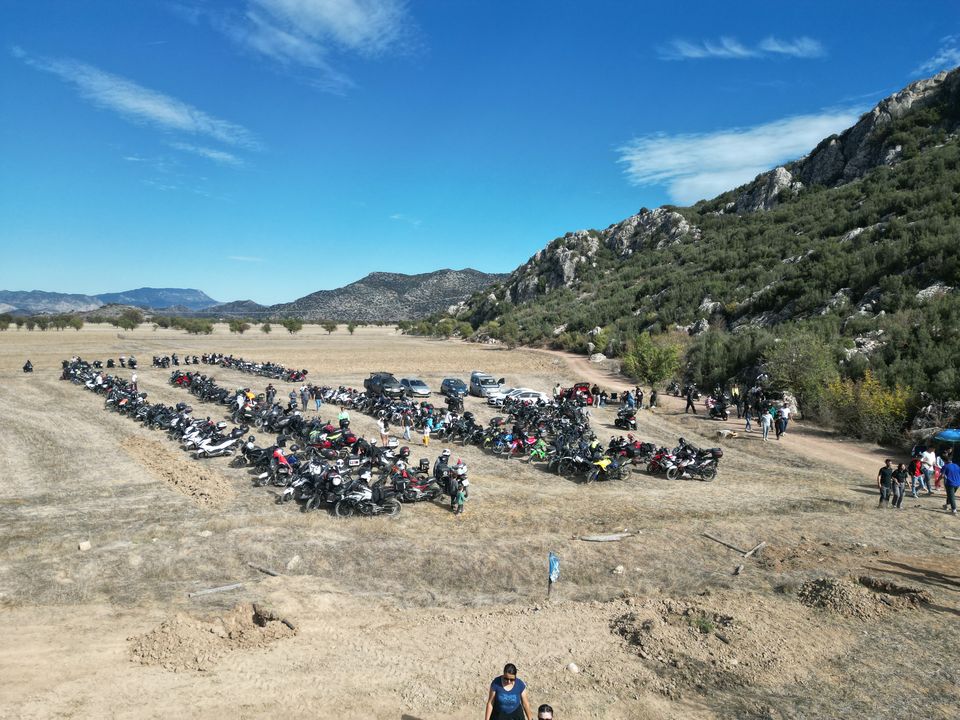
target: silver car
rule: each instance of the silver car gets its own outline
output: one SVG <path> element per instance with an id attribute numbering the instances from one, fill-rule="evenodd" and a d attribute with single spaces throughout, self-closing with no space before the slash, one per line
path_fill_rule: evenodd
<path id="1" fill-rule="evenodd" d="M 425 398 L 431 396 L 431 391 L 424 381 L 416 378 L 402 378 L 399 383 L 404 387 L 405 394 L 409 397 Z"/>

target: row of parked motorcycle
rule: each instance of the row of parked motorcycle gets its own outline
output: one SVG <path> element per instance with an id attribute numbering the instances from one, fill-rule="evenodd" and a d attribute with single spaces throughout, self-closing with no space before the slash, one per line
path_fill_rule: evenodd
<path id="1" fill-rule="evenodd" d="M 289 382 L 301 382 L 305 381 L 309 371 L 305 369 L 290 369 L 279 363 L 268 361 L 251 361 L 220 353 L 205 353 L 199 356 L 186 354 L 181 358 L 176 352 L 168 355 L 159 356 L 155 355 L 152 359 L 152 366 L 159 368 L 177 367 L 181 365 L 212 365 L 271 379 Z"/>
<path id="2" fill-rule="evenodd" d="M 75 358 L 64 363 L 61 379 L 68 380 L 104 396 L 105 407 L 142 423 L 147 427 L 164 431 L 197 459 L 233 455 L 233 465 L 247 467 L 254 473 L 256 486 L 270 484 L 283 488 L 276 498 L 279 503 L 298 501 L 304 511 L 325 507 L 341 518 L 356 514 L 393 516 L 400 512 L 401 503 L 435 499 L 445 492 L 465 491 L 469 484 L 465 465 L 450 466 L 438 462 L 433 478 L 428 475 L 429 461 L 422 460 L 416 471 L 409 467 L 409 448 L 380 448 L 342 428 L 319 424 L 318 420 L 280 434 L 272 445 L 259 447 L 245 424 L 228 430 L 227 422 L 193 416 L 192 408 L 184 402 L 172 406 L 147 402 L 147 393 L 137 392 L 133 384 L 120 377 L 103 373 L 85 361 Z"/>
<path id="3" fill-rule="evenodd" d="M 240 453 L 231 463 L 236 466 L 250 465 L 259 471 L 256 485 L 269 484 L 284 487 L 279 501 L 300 500 L 305 510 L 314 509 L 322 504 L 323 493 L 317 492 L 319 482 L 337 485 L 344 472 L 358 473 L 362 479 L 366 470 L 379 478 L 371 489 L 377 491 L 379 482 L 384 500 L 383 507 L 364 506 L 358 511 L 364 514 L 376 514 L 392 507 L 390 495 L 403 504 L 434 500 L 446 493 L 454 501 L 460 494 L 468 494 L 467 466 L 459 460 L 455 465 L 449 462 L 449 452 L 442 454 L 434 465 L 431 477 L 429 460 L 422 457 L 415 468 L 410 462 L 410 449 L 393 440 L 386 446 L 380 446 L 354 434 L 348 418 L 341 419 L 336 426 L 317 417 L 308 419 L 298 410 L 294 399 L 285 408 L 264 393 L 255 396 L 248 388 L 229 390 L 220 386 L 212 379 L 198 373 L 175 371 L 170 376 L 170 383 L 187 390 L 201 401 L 219 403 L 236 419 L 279 434 L 278 447 L 262 448 L 256 446 L 252 437 L 240 447 Z M 349 388 L 319 388 L 327 403 L 369 412 L 379 405 L 364 393 Z M 328 480 L 310 464 L 303 469 L 304 460 L 336 465 L 338 473 Z M 284 441 L 300 441 L 288 453 L 284 452 Z M 345 506 L 334 507 L 335 514 L 342 515 Z"/>

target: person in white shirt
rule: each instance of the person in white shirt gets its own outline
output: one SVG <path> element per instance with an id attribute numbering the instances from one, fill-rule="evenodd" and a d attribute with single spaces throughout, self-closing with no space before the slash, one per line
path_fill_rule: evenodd
<path id="1" fill-rule="evenodd" d="M 791 413 L 791 408 L 787 403 L 783 403 L 780 412 L 783 420 L 782 425 L 781 435 L 786 433 Z"/>
<path id="2" fill-rule="evenodd" d="M 934 472 L 934 468 L 936 467 L 937 459 L 935 451 L 931 448 L 927 448 L 921 455 L 921 470 L 926 483 L 928 495 L 932 495 L 934 486 L 933 484 Z"/>
<path id="3" fill-rule="evenodd" d="M 377 422 L 377 426 L 379 431 L 381 446 L 386 447 L 389 441 L 388 432 L 389 427 L 387 421 L 384 417 L 380 417 Z"/>

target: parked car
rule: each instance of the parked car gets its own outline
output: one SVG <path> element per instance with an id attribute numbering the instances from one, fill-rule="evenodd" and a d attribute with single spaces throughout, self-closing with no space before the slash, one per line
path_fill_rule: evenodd
<path id="1" fill-rule="evenodd" d="M 404 388 L 390 372 L 376 372 L 371 374 L 368 378 L 364 380 L 364 386 L 365 390 L 375 396 L 380 395 L 385 395 L 389 397 L 402 397 L 405 392 Z"/>
<path id="2" fill-rule="evenodd" d="M 470 394 L 479 397 L 486 397 L 491 393 L 500 389 L 504 382 L 503 378 L 498 380 L 486 373 L 478 371 L 474 371 L 471 375 L 469 389 Z"/>
<path id="3" fill-rule="evenodd" d="M 440 387 L 440 394 L 448 397 L 461 398 L 467 395 L 468 389 L 466 384 L 458 378 L 444 378 Z"/>
<path id="4" fill-rule="evenodd" d="M 416 378 L 404 378 L 399 381 L 408 397 L 425 398 L 430 396 L 431 392 L 429 388 L 424 381 Z"/>
<path id="5" fill-rule="evenodd" d="M 518 388 L 510 387 L 502 387 L 495 390 L 491 390 L 486 396 L 487 404 L 493 406 L 498 406 L 503 404 L 503 400 L 510 394 L 518 390 Z M 523 388 L 519 388 L 519 390 L 523 390 Z"/>

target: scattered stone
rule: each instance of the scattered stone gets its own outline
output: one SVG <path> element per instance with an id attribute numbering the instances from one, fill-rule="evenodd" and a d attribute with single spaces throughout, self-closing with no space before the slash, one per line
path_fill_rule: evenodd
<path id="1" fill-rule="evenodd" d="M 78 545 L 78 550 L 84 552 L 90 550 L 92 546 L 89 541 L 81 541 Z"/>
<path id="2" fill-rule="evenodd" d="M 617 565 L 616 567 L 611 570 L 611 573 L 615 575 L 623 575 L 625 571 L 625 569 L 623 565 Z"/>
<path id="3" fill-rule="evenodd" d="M 300 566 L 302 559 L 299 554 L 295 554 L 288 562 L 286 565 L 286 569 L 289 571 L 293 571 Z"/>
<path id="4" fill-rule="evenodd" d="M 201 537 L 206 538 L 212 536 L 212 531 L 208 530 L 204 530 L 199 533 L 200 538 Z"/>
<path id="5" fill-rule="evenodd" d="M 594 363 L 599 363 L 603 362 L 607 359 L 605 355 L 601 353 L 594 353 L 589 356 L 589 362 Z"/>
<path id="6" fill-rule="evenodd" d="M 572 662 L 567 665 L 566 669 L 570 672 L 574 674 L 576 674 L 580 672 L 580 668 L 574 663 Z"/>

